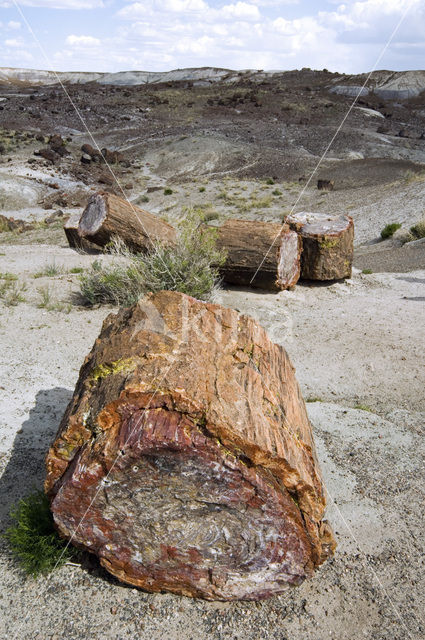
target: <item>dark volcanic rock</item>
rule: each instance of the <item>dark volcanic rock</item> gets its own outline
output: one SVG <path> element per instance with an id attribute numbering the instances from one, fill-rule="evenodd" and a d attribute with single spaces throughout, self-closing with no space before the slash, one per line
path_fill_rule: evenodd
<path id="1" fill-rule="evenodd" d="M 50 148 L 44 148 L 34 152 L 34 155 L 40 156 L 44 159 L 49 161 L 54 164 L 60 157 L 55 151 Z"/>

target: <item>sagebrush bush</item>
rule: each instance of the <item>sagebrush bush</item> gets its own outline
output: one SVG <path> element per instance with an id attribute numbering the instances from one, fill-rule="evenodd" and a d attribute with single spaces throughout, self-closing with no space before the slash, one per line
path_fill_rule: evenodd
<path id="1" fill-rule="evenodd" d="M 5 532 L 4 537 L 8 542 L 13 554 L 18 560 L 26 573 L 35 577 L 49 572 L 55 567 L 60 566 L 78 554 L 77 550 L 73 547 L 66 547 L 66 541 L 60 538 L 54 528 L 53 517 L 50 510 L 49 501 L 43 491 L 38 490 L 21 500 L 10 512 L 13 523 Z"/>
<path id="2" fill-rule="evenodd" d="M 0 273 L 0 299 L 8 306 L 17 306 L 21 302 L 25 302 L 25 298 L 22 294 L 26 291 L 27 287 L 26 282 L 19 283 L 16 275 L 9 272 Z"/>
<path id="3" fill-rule="evenodd" d="M 225 259 L 224 254 L 216 249 L 216 231 L 203 225 L 208 215 L 198 210 L 189 209 L 178 227 L 178 237 L 175 245 L 169 248 L 156 242 L 148 254 L 132 254 L 118 241 L 110 252 L 126 260 L 109 265 L 104 265 L 98 259 L 93 263 L 89 271 L 80 276 L 80 291 L 84 302 L 90 305 L 99 304 L 110 304 L 128 306 L 135 302 L 148 291 L 155 292 L 165 289 L 184 293 L 201 300 L 209 300 L 219 282 L 219 267 Z"/>
<path id="4" fill-rule="evenodd" d="M 414 239 L 420 239 L 425 237 L 425 219 L 423 219 L 410 228 L 410 230 L 414 237 Z"/>
<path id="5" fill-rule="evenodd" d="M 388 224 L 382 229 L 381 234 L 381 238 L 383 239 L 387 239 L 393 236 L 393 235 L 397 230 L 401 228 L 401 224 L 399 223 L 391 223 L 389 224 Z"/>

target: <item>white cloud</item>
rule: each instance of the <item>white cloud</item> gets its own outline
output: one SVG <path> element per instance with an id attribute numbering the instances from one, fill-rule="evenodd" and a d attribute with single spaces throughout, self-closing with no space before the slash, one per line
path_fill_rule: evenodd
<path id="1" fill-rule="evenodd" d="M 260 13 L 258 7 L 254 5 L 239 1 L 235 4 L 231 4 L 223 6 L 219 11 L 218 9 L 219 16 L 226 18 L 235 18 L 241 20 L 260 20 Z"/>
<path id="2" fill-rule="evenodd" d="M 162 0 L 162 2 L 158 3 L 165 11 L 182 12 L 191 12 L 204 11 L 208 9 L 208 5 L 202 0 Z"/>
<path id="3" fill-rule="evenodd" d="M 8 22 L 7 26 L 8 28 L 13 30 L 17 30 L 21 28 L 21 23 L 16 21 L 12 21 L 12 20 Z"/>
<path id="4" fill-rule="evenodd" d="M 7 47 L 15 48 L 24 46 L 23 45 L 23 42 L 19 39 L 6 39 L 4 43 Z"/>
<path id="5" fill-rule="evenodd" d="M 72 47 L 81 48 L 87 48 L 98 47 L 101 43 L 100 39 L 90 36 L 85 36 L 69 35 L 66 39 L 66 44 Z"/>
<path id="6" fill-rule="evenodd" d="M 372 41 L 385 42 L 389 37 L 403 15 L 407 11 L 405 18 L 397 34 L 398 39 L 405 37 L 411 38 L 414 34 L 423 36 L 425 24 L 425 6 L 422 0 L 362 0 L 362 1 L 343 4 L 338 5 L 335 12 L 319 12 L 318 18 L 334 28 L 340 36 L 351 42 L 368 42 Z"/>
<path id="7" fill-rule="evenodd" d="M 425 27 L 425 4 L 423 0 L 365 0 L 329 3 L 334 5 L 331 11 L 319 11 L 319 4 L 308 3 L 312 8 L 310 14 L 293 18 L 297 7 L 292 7 L 290 12 L 284 10 L 287 4 L 296 4 L 296 0 L 221 0 L 220 5 L 212 0 L 131 0 L 115 13 L 115 29 L 108 37 L 102 37 L 102 43 L 89 32 L 84 36 L 70 35 L 66 40 L 66 46 L 53 55 L 63 69 L 107 70 L 142 69 L 155 71 L 186 67 L 213 66 L 236 68 L 289 69 L 305 67 L 325 68 L 353 73 L 370 69 L 407 6 L 412 7 L 406 20 L 380 63 L 387 68 L 403 68 L 410 52 L 417 51 L 416 57 L 419 61 Z M 42 0 L 48 2 L 90 4 L 89 0 Z"/>
<path id="8" fill-rule="evenodd" d="M 103 0 L 19 0 L 19 5 L 37 8 L 64 9 L 68 9 L 75 10 L 99 8 L 104 6 Z M 13 6 L 10 2 L 7 6 Z"/>

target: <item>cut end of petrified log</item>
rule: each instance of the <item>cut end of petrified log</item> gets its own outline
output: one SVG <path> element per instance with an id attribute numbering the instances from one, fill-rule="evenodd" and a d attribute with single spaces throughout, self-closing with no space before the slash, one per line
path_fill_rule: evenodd
<path id="1" fill-rule="evenodd" d="M 64 232 L 66 236 L 69 246 L 72 248 L 84 251 L 88 251 L 99 250 L 99 247 L 91 242 L 85 238 L 81 237 L 78 232 L 78 230 L 81 214 L 72 214 L 64 224 Z"/>
<path id="2" fill-rule="evenodd" d="M 353 258 L 354 230 L 353 219 L 347 215 L 329 215 L 321 213 L 301 212 L 290 215 L 285 220 L 292 230 L 297 231 L 302 239 L 301 277 L 305 279 L 322 281 L 343 279 L 351 276 Z"/>
<path id="3" fill-rule="evenodd" d="M 298 509 L 287 492 L 283 493 L 271 477 L 239 458 L 205 433 L 190 417 L 161 408 L 142 410 L 132 401 L 119 405 L 122 423 L 115 451 L 119 460 L 107 477 L 90 449 L 80 456 L 52 504 L 55 520 L 61 531 L 70 537 L 92 501 L 89 518 L 84 519 L 76 534 L 76 540 L 98 554 L 103 565 L 119 579 L 153 591 L 165 589 L 187 595 L 229 599 L 258 599 L 272 594 L 289 584 L 297 584 L 312 573 L 311 546 Z M 82 501 L 79 489 L 82 485 L 87 487 Z"/>
<path id="4" fill-rule="evenodd" d="M 280 237 L 280 248 L 277 275 L 277 286 L 283 290 L 293 287 L 299 280 L 301 268 L 300 258 L 302 250 L 302 241 L 297 232 L 289 230 L 288 225 L 283 225 Z"/>
<path id="5" fill-rule="evenodd" d="M 283 348 L 270 342 L 264 330 L 253 320 L 217 305 L 206 304 L 176 292 L 162 292 L 147 295 L 137 304 L 106 319 L 100 335 L 81 370 L 76 389 L 48 455 L 46 485 L 55 522 L 62 535 L 98 555 L 102 564 L 122 581 L 153 591 L 166 590 L 185 595 L 224 600 L 259 599 L 282 591 L 289 585 L 299 583 L 334 551 L 333 534 L 323 518 L 325 499 L 310 425 L 290 360 Z"/>
<path id="6" fill-rule="evenodd" d="M 100 193 L 97 193 L 91 196 L 85 208 L 79 224 L 79 232 L 82 237 L 87 236 L 94 236 L 101 228 L 107 216 L 107 201 L 104 194 Z"/>

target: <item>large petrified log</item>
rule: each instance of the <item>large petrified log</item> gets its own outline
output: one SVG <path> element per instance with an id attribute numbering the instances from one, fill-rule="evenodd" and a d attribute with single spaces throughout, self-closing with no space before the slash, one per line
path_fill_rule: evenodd
<path id="1" fill-rule="evenodd" d="M 78 233 L 81 238 L 85 238 L 103 248 L 115 237 L 120 238 L 128 248 L 136 252 L 146 252 L 151 248 L 153 242 L 159 242 L 166 245 L 174 244 L 176 237 L 175 229 L 165 221 L 113 194 L 103 192 L 99 192 L 91 196 L 81 216 L 78 228 Z"/>
<path id="2" fill-rule="evenodd" d="M 226 253 L 226 261 L 219 269 L 224 282 L 274 290 L 287 289 L 295 285 L 300 275 L 301 240 L 295 232 L 290 230 L 288 225 L 272 223 L 241 220 L 228 220 L 218 229 L 217 240 L 217 246 Z"/>
<path id="3" fill-rule="evenodd" d="M 78 232 L 78 228 L 81 215 L 79 214 L 73 214 L 66 220 L 63 227 L 68 243 L 71 248 L 79 249 L 84 251 L 99 250 L 99 247 L 88 240 L 79 236 Z"/>
<path id="4" fill-rule="evenodd" d="M 90 354 L 86 358 L 73 396 L 47 458 L 46 489 L 57 528 L 62 535 L 99 556 L 102 565 L 121 580 L 151 591 L 167 590 L 180 594 L 223 600 L 263 598 L 302 581 L 334 551 L 334 539 L 329 525 L 323 519 L 325 499 L 309 421 L 293 368 L 284 349 L 270 342 L 264 329 L 252 319 L 217 305 L 203 303 L 180 293 L 165 291 L 148 295 L 132 307 L 108 316 Z"/>
<path id="5" fill-rule="evenodd" d="M 345 215 L 329 215 L 318 213 L 300 212 L 287 217 L 285 221 L 291 228 L 299 233 L 302 238 L 301 278 L 311 280 L 336 280 L 346 278 L 351 276 L 353 257 L 354 226 L 352 217 Z"/>

